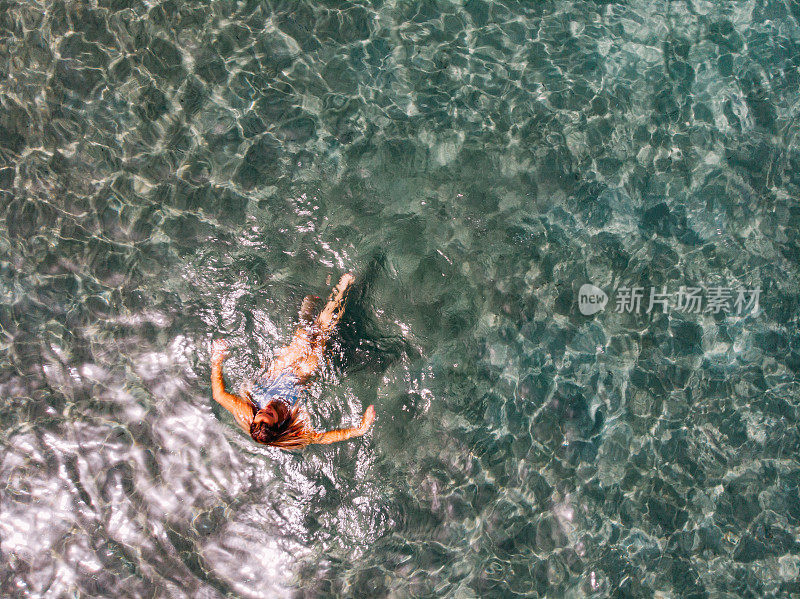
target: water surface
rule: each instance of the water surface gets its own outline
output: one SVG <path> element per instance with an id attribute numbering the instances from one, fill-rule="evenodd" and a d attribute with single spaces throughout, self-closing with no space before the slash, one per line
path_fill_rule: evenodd
<path id="1" fill-rule="evenodd" d="M 0 591 L 24 597 L 384 597 L 783 596 L 800 592 L 798 253 L 800 170 L 800 6 L 796 1 L 488 2 L 151 2 L 104 0 L 85 2 L 6 2 L 0 12 L 0 420 Z M 323 295 L 343 271 L 361 272 L 383 252 L 387 268 L 373 283 L 370 313 L 385 335 L 403 335 L 410 349 L 398 360 L 348 373 L 331 366 L 313 390 L 310 409 L 320 429 L 354 422 L 374 402 L 379 420 L 366 438 L 293 455 L 255 445 L 210 398 L 209 340 L 222 335 L 233 347 L 225 375 L 235 389 L 278 344 L 288 342 L 304 294 Z M 609 292 L 621 286 L 717 285 L 762 290 L 758 313 L 616 313 L 612 305 L 589 318 L 577 311 L 578 288 L 589 281 Z"/>

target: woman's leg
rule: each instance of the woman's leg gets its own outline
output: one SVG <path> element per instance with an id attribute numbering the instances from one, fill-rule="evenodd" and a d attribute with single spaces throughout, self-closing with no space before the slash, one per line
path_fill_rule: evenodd
<path id="1" fill-rule="evenodd" d="M 350 273 L 346 273 L 341 277 L 339 282 L 332 292 L 330 297 L 325 307 L 316 319 L 316 327 L 323 336 L 327 336 L 335 327 L 343 312 L 345 295 L 349 287 L 354 282 L 354 276 Z"/>
<path id="2" fill-rule="evenodd" d="M 311 327 L 302 326 L 298 329 L 289 345 L 277 351 L 268 373 L 277 373 L 286 369 L 291 369 L 298 377 L 301 383 L 311 377 L 319 368 L 320 356 L 324 352 L 326 339 L 335 326 L 342 315 L 346 291 L 355 279 L 351 273 L 345 273 L 333 291 L 325 307 Z M 313 296 L 307 296 L 304 300 L 300 313 L 301 322 L 305 320 L 310 320 L 310 314 L 314 307 Z"/>
<path id="3" fill-rule="evenodd" d="M 307 295 L 304 299 L 299 312 L 299 316 L 300 322 L 302 327 L 311 326 L 313 322 L 313 313 L 318 303 L 319 299 L 317 296 Z"/>
<path id="4" fill-rule="evenodd" d="M 319 300 L 317 296 L 307 295 L 302 302 L 299 312 L 299 317 L 300 325 L 289 345 L 282 348 L 277 349 L 272 363 L 280 361 L 281 368 L 283 368 L 300 358 L 307 345 L 307 337 L 310 341 L 310 333 L 307 329 L 313 325 L 313 313 Z M 262 361 L 261 367 L 266 369 L 266 363 Z M 269 369 L 271 371 L 275 370 L 274 366 Z"/>
<path id="5" fill-rule="evenodd" d="M 288 369 L 293 371 L 302 383 L 315 372 L 319 365 L 319 359 L 315 352 L 314 336 L 312 331 L 304 327 L 299 327 L 290 344 L 276 351 L 275 356 L 267 372 L 268 376 Z"/>

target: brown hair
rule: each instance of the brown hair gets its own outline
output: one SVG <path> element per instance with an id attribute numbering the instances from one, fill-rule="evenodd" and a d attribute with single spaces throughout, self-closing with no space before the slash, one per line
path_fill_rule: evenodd
<path id="1" fill-rule="evenodd" d="M 293 410 L 282 401 L 274 400 L 270 403 L 279 417 L 277 423 L 269 425 L 264 422 L 252 422 L 250 426 L 250 435 L 256 442 L 277 447 L 286 450 L 294 450 L 301 449 L 310 443 L 316 434 L 298 409 Z"/>

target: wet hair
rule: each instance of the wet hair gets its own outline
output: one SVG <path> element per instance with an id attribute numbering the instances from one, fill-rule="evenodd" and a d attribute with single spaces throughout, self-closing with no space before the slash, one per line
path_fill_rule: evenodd
<path id="1" fill-rule="evenodd" d="M 314 432 L 308 426 L 305 419 L 301 418 L 299 409 L 292 410 L 282 400 L 272 400 L 270 404 L 278 416 L 278 422 L 270 425 L 264 422 L 252 422 L 250 426 L 250 435 L 256 442 L 277 447 L 288 450 L 294 450 L 303 448 L 312 441 Z"/>

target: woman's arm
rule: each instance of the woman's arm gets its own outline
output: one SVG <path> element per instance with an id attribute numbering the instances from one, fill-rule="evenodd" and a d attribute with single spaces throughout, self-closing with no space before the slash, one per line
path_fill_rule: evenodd
<path id="1" fill-rule="evenodd" d="M 374 406 L 370 405 L 365 411 L 360 425 L 356 427 L 344 429 L 340 429 L 319 433 L 310 443 L 323 444 L 329 444 L 364 435 L 369 429 L 376 417 Z"/>
<path id="2" fill-rule="evenodd" d="M 226 392 L 222 372 L 222 364 L 227 354 L 226 343 L 221 340 L 215 340 L 212 347 L 211 364 L 211 378 L 213 399 L 232 414 L 237 424 L 249 434 L 251 425 L 254 415 L 253 405 L 240 397 Z"/>

